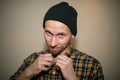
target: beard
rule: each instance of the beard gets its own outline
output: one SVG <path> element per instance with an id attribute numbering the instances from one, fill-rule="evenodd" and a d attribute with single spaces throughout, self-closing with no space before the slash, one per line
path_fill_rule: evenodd
<path id="1" fill-rule="evenodd" d="M 54 51 L 56 50 L 53 50 L 49 49 L 49 50 L 53 57 L 56 57 L 63 52 L 61 51 L 64 51 L 64 48 L 59 48 L 61 49 Z"/>
<path id="2" fill-rule="evenodd" d="M 69 42 L 67 45 L 58 47 L 58 46 L 54 48 L 58 48 L 58 50 L 53 50 L 49 45 L 49 51 L 52 55 L 53 57 L 57 57 L 59 55 L 63 52 L 65 51 L 65 53 L 67 52 L 65 50 L 69 47 L 70 47 L 71 43 Z"/>
<path id="3" fill-rule="evenodd" d="M 71 37 L 68 41 L 67 40 L 65 44 L 59 44 L 53 47 L 47 42 L 47 39 L 46 42 L 48 47 L 49 53 L 51 53 L 53 57 L 56 57 L 62 53 L 63 54 L 65 54 L 68 47 L 69 48 L 71 44 Z"/>

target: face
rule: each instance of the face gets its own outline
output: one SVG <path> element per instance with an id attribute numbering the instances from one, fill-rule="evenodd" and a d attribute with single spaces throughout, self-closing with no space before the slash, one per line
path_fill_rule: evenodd
<path id="1" fill-rule="evenodd" d="M 60 54 L 65 54 L 66 50 L 69 48 L 71 39 L 73 38 L 73 36 L 69 28 L 64 24 L 60 22 L 52 20 L 47 20 L 45 23 L 44 36 L 47 43 L 48 47 L 50 51 L 50 54 L 51 52 L 54 57 L 55 57 Z"/>

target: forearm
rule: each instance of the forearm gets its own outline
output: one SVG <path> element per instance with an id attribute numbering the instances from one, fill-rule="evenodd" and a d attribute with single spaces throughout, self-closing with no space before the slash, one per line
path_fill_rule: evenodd
<path id="1" fill-rule="evenodd" d="M 72 77 L 68 79 L 65 80 L 79 80 L 77 76 L 73 76 L 75 77 Z"/>
<path id="2" fill-rule="evenodd" d="M 27 68 L 27 69 L 20 74 L 16 79 L 17 80 L 32 80 L 30 79 L 34 76 L 31 71 Z"/>
<path id="3" fill-rule="evenodd" d="M 75 78 L 71 79 L 72 80 L 79 80 L 78 77 L 73 77 Z"/>

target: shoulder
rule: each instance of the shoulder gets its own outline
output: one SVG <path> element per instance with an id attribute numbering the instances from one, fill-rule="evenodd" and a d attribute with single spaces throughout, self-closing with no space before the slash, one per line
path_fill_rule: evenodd
<path id="1" fill-rule="evenodd" d="M 80 51 L 74 48 L 72 49 L 73 51 L 73 56 L 72 54 L 71 58 L 76 61 L 77 59 L 78 63 L 82 63 L 80 62 L 85 63 L 87 63 L 88 65 L 88 63 L 96 65 L 96 64 L 100 64 L 99 60 L 98 60 L 94 57 L 89 55 L 86 53 Z"/>
<path id="2" fill-rule="evenodd" d="M 41 52 L 35 52 L 31 54 L 26 58 L 24 60 L 25 63 L 33 63 L 37 58 L 43 51 L 39 51 Z"/>
<path id="3" fill-rule="evenodd" d="M 76 49 L 73 50 L 75 51 L 71 57 L 73 61 L 75 67 L 76 67 L 80 69 L 84 69 L 83 70 L 85 69 L 89 71 L 90 70 L 97 72 L 97 71 L 102 72 L 102 66 L 99 60 L 98 60 L 94 57 L 87 54 L 79 51 Z"/>
<path id="4" fill-rule="evenodd" d="M 100 60 L 98 60 L 94 57 L 82 52 L 78 51 L 77 49 L 73 49 L 73 53 L 71 57 L 73 61 L 73 63 L 74 69 L 77 75 L 81 77 L 81 75 L 85 74 L 87 75 L 83 75 L 89 77 L 91 80 L 91 78 L 96 80 L 100 79 L 103 80 L 104 78 L 102 67 L 102 66 L 99 61 Z"/>

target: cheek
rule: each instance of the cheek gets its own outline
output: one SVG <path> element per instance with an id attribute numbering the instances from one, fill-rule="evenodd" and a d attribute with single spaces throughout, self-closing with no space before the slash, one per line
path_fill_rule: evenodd
<path id="1" fill-rule="evenodd" d="M 45 35 L 44 36 L 44 37 L 47 43 L 51 42 L 50 41 L 50 37 L 49 37 Z"/>
<path id="2" fill-rule="evenodd" d="M 60 42 L 57 43 L 61 45 L 65 45 L 69 44 L 70 40 L 68 39 L 59 39 L 61 40 L 57 40 Z"/>

